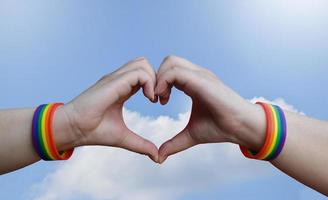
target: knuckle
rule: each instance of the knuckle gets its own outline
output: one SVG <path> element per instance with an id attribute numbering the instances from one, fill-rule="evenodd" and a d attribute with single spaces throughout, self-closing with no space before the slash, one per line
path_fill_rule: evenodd
<path id="1" fill-rule="evenodd" d="M 152 69 L 151 65 L 148 60 L 145 60 L 141 65 L 142 68 L 146 71 L 151 74 L 152 70 L 153 72 L 153 67 Z"/>
<path id="2" fill-rule="evenodd" d="M 183 61 L 180 57 L 173 55 L 169 55 L 165 57 L 164 62 L 168 63 L 167 68 L 169 70 L 178 70 L 182 68 L 183 68 Z"/>
<path id="3" fill-rule="evenodd" d="M 178 71 L 182 69 L 180 66 L 176 65 L 172 65 L 170 69 L 173 73 L 178 73 Z"/>
<path id="4" fill-rule="evenodd" d="M 143 67 L 147 65 L 148 64 L 149 64 L 148 60 L 144 57 L 141 57 L 136 60 L 135 61 L 136 63 Z"/>
<path id="5" fill-rule="evenodd" d="M 97 81 L 99 82 L 103 82 L 109 79 L 110 79 L 110 75 L 108 74 L 103 76 Z"/>
<path id="6" fill-rule="evenodd" d="M 169 55 L 165 57 L 164 60 L 164 61 L 169 62 L 173 62 L 177 60 L 179 58 L 177 56 L 173 55 Z"/>
<path id="7" fill-rule="evenodd" d="M 137 61 L 136 60 L 136 64 L 138 68 L 141 68 L 147 72 L 151 73 L 149 72 L 153 71 L 153 69 L 150 64 L 150 62 L 146 59 L 145 58 Z"/>
<path id="8" fill-rule="evenodd" d="M 138 57 L 134 60 L 136 61 L 141 60 L 146 60 L 146 57 L 142 56 Z"/>
<path id="9" fill-rule="evenodd" d="M 148 62 L 146 58 L 144 57 L 138 57 L 138 58 L 133 60 L 126 64 L 126 68 L 127 67 L 131 69 L 136 68 L 140 68 L 145 66 L 145 64 L 146 66 Z"/>
<path id="10" fill-rule="evenodd" d="M 133 70 L 136 74 L 138 74 L 142 75 L 146 74 L 145 70 L 141 67 L 139 67 Z"/>
<path id="11" fill-rule="evenodd" d="M 145 69 L 138 67 L 140 68 L 134 69 L 134 71 L 136 74 L 136 76 L 138 76 L 140 80 L 147 82 L 148 79 L 150 79 L 150 77 L 148 73 Z"/>

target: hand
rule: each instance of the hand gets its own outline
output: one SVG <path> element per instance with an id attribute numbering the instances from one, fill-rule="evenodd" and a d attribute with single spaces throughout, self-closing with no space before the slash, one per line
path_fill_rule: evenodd
<path id="1" fill-rule="evenodd" d="M 192 109 L 189 122 L 185 128 L 173 138 L 163 144 L 159 150 L 159 163 L 164 162 L 168 156 L 184 150 L 198 144 L 207 143 L 229 142 L 243 145 L 255 150 L 259 149 L 264 139 L 263 134 L 265 127 L 263 126 L 265 117 L 263 112 L 259 106 L 251 104 L 242 98 L 232 90 L 222 83 L 213 73 L 186 60 L 175 56 L 170 56 L 165 58 L 159 69 L 157 76 L 157 84 L 155 90 L 155 94 L 159 97 L 161 104 L 165 104 L 169 101 L 171 90 L 173 86 L 182 91 L 192 99 Z"/>
<path id="2" fill-rule="evenodd" d="M 128 129 L 124 122 L 122 114 L 123 103 L 138 91 L 142 86 L 144 95 L 152 102 L 157 102 L 157 98 L 154 94 L 154 88 L 156 84 L 156 76 L 154 71 L 145 58 L 139 58 L 128 63 L 111 74 L 105 76 L 94 85 L 72 101 L 64 106 L 58 112 L 64 111 L 68 122 L 69 126 L 66 130 L 71 130 L 72 134 L 65 134 L 74 136 L 67 141 L 72 141 L 71 147 L 86 145 L 103 145 L 123 148 L 137 153 L 149 155 L 152 160 L 157 161 L 158 153 L 157 147 L 151 142 L 139 136 L 135 133 Z"/>

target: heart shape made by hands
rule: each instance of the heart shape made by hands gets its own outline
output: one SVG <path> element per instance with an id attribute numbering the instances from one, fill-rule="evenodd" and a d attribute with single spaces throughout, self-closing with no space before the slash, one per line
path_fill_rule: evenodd
<path id="1" fill-rule="evenodd" d="M 238 113 L 239 110 L 233 105 L 239 105 L 244 106 L 244 100 L 228 87 L 224 86 L 214 74 L 206 69 L 198 66 L 184 59 L 175 56 L 171 56 L 164 59 L 156 75 L 156 84 L 153 91 L 148 92 L 154 94 L 154 99 L 150 98 L 152 102 L 157 102 L 159 98 L 161 105 L 165 105 L 169 102 L 172 89 L 174 87 L 183 92 L 192 99 L 192 107 L 189 120 L 188 119 L 185 127 L 172 138 L 163 143 L 159 148 L 157 162 L 161 163 L 165 161 L 167 157 L 201 143 L 234 142 L 230 134 L 236 131 L 237 124 L 234 120 L 235 118 L 234 114 Z M 148 93 L 144 87 L 144 93 L 146 97 Z"/>
<path id="2" fill-rule="evenodd" d="M 101 79 L 93 86 L 79 96 L 66 106 L 69 111 L 66 113 L 74 113 L 70 118 L 74 125 L 75 130 L 82 139 L 79 139 L 78 145 L 103 145 L 123 148 L 138 153 L 149 155 L 153 161 L 161 163 L 169 156 L 201 143 L 207 143 L 230 142 L 237 143 L 235 134 L 241 131 L 239 119 L 245 119 L 242 115 L 250 111 L 250 105 L 236 93 L 226 86 L 210 71 L 182 58 L 174 56 L 165 57 L 157 73 L 145 58 L 141 58 L 131 61 L 114 72 L 105 76 Z M 123 118 L 123 104 L 142 87 L 144 95 L 152 102 L 156 104 L 159 100 L 162 105 L 166 105 L 169 101 L 173 86 L 183 92 L 192 99 L 192 107 L 189 120 L 184 128 L 172 138 L 163 143 L 158 150 L 154 143 L 140 136 L 129 129 L 126 125 Z"/>

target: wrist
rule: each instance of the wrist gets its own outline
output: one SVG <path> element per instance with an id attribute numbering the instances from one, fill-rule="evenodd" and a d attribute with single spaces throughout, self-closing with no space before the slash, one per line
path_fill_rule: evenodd
<path id="1" fill-rule="evenodd" d="M 243 110 L 243 112 L 240 116 L 239 123 L 241 127 L 238 129 L 240 130 L 235 133 L 236 143 L 238 144 L 246 147 L 249 149 L 256 151 L 260 150 L 263 144 L 264 144 L 266 131 L 266 118 L 265 113 L 262 107 L 259 105 L 246 102 L 246 104 Z"/>
<path id="2" fill-rule="evenodd" d="M 78 139 L 72 120 L 69 115 L 69 111 L 70 107 L 69 105 L 65 105 L 60 107 L 55 111 L 53 123 L 53 128 L 54 130 L 53 135 L 56 146 L 59 151 L 61 151 L 73 148 L 78 146 Z"/>

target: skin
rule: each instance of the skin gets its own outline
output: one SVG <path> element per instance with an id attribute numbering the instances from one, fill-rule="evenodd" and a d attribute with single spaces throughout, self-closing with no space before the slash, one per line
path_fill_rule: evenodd
<path id="1" fill-rule="evenodd" d="M 94 85 L 70 102 L 61 107 L 56 111 L 54 121 L 54 137 L 58 149 L 62 150 L 85 145 L 102 145 L 122 148 L 149 156 L 155 162 L 162 163 L 170 156 L 199 144 L 228 142 L 245 146 L 257 152 L 265 141 L 266 124 L 264 111 L 259 105 L 255 105 L 248 102 L 227 86 L 213 73 L 187 60 L 174 56 L 167 56 L 156 73 L 145 58 L 141 58 L 131 61 L 116 71 L 105 76 Z M 287 123 L 287 138 L 285 146 L 279 157 L 271 162 L 276 167 L 288 175 L 322 193 L 328 196 L 328 172 L 325 167 L 328 160 L 327 154 L 328 150 L 328 123 L 289 112 L 285 112 Z M 158 98 L 164 106 L 169 100 L 172 87 L 175 87 L 191 97 L 193 103 L 190 120 L 186 127 L 174 137 L 163 144 L 159 149 L 151 142 L 142 138 L 128 129 L 124 123 L 122 115 L 122 109 L 125 101 L 142 87 L 144 94 L 151 102 L 156 103 Z M 31 133 L 31 125 L 34 109 L 0 110 L 0 158 L 7 161 L 0 163 L 0 173 L 6 173 L 31 164 L 39 160 L 33 148 L 30 137 Z M 13 122 L 21 125 L 16 127 L 11 126 Z"/>
<path id="2" fill-rule="evenodd" d="M 57 109 L 54 116 L 54 140 L 59 151 L 86 145 L 102 145 L 123 148 L 138 153 L 147 155 L 156 162 L 158 159 L 158 149 L 153 143 L 141 137 L 127 128 L 123 120 L 122 111 L 123 105 L 125 101 L 142 87 L 145 96 L 153 102 L 157 102 L 154 93 L 154 88 L 156 84 L 156 77 L 155 72 L 146 59 L 142 58 L 138 58 L 126 64 L 114 72 L 103 77 L 94 85 L 70 102 Z M 6 162 L 0 162 L 0 174 L 16 170 L 36 162 L 40 159 L 34 150 L 31 139 L 31 124 L 35 108 L 33 109 L 24 109 L 4 110 L 0 111 L 0 159 Z M 19 126 L 13 126 L 12 123 L 19 124 Z"/>
<path id="3" fill-rule="evenodd" d="M 231 89 L 225 85 L 212 73 L 206 69 L 192 63 L 184 59 L 174 56 L 170 56 L 165 59 L 161 65 L 157 75 L 157 84 L 155 92 L 159 97 L 161 103 L 166 104 L 169 100 L 171 88 L 175 87 L 182 91 L 192 99 L 192 110 L 190 119 L 185 129 L 161 146 L 159 150 L 159 162 L 163 163 L 169 156 L 199 144 L 227 142 L 243 145 L 252 150 L 258 151 L 264 143 L 266 128 L 265 114 L 261 106 L 250 103 L 241 97 Z M 285 112 L 287 124 L 287 138 L 285 146 L 280 156 L 271 162 L 276 167 L 288 175 L 323 194 L 328 195 L 328 172 L 326 168 L 328 161 L 328 123 L 289 112 Z"/>

